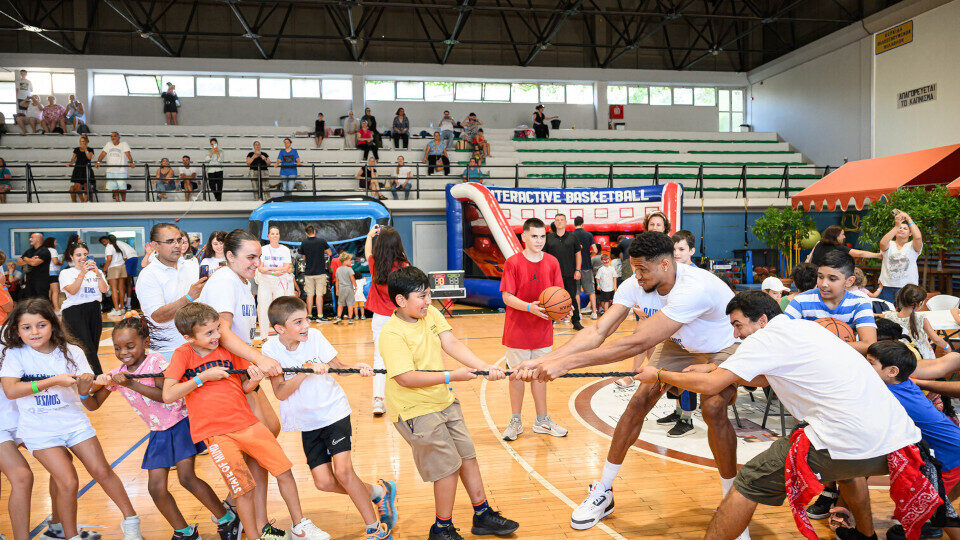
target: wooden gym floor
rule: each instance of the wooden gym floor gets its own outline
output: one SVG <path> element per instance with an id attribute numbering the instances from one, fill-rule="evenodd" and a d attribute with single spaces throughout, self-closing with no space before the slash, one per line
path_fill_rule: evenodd
<path id="1" fill-rule="evenodd" d="M 500 433 L 511 417 L 506 383 L 481 381 L 454 384 L 474 440 L 490 504 L 521 524 L 516 538 L 701 538 L 721 496 L 716 470 L 632 447 L 615 485 L 616 511 L 593 529 L 576 532 L 569 527 L 570 512 L 584 498 L 589 483 L 599 478 L 610 438 L 588 425 L 574 409 L 570 394 L 596 381 L 591 379 L 561 379 L 550 384 L 548 394 L 552 419 L 570 430 L 566 439 L 534 434 L 530 428 L 535 414 L 528 391 L 524 411 L 525 432 L 512 444 L 500 440 Z M 419 479 L 408 448 L 386 417 L 374 418 L 371 413 L 371 380 L 353 376 L 340 379 L 353 407 L 354 444 L 352 457 L 358 475 L 368 483 L 383 478 L 397 481 L 399 520 L 393 534 L 396 539 L 425 538 L 434 517 L 432 487 Z M 169 539 L 173 531 L 156 510 L 147 491 L 146 471 L 140 469 L 147 429 L 121 396 L 112 396 L 99 411 L 89 413 L 107 457 L 116 469 L 142 519 L 146 540 Z M 278 439 L 293 462 L 305 514 L 337 540 L 362 537 L 362 520 L 347 496 L 322 493 L 314 487 L 302 451 L 299 434 L 282 432 Z M 456 335 L 481 357 L 493 363 L 503 360 L 503 314 L 460 315 L 450 320 Z M 86 528 L 103 533 L 104 540 L 119 539 L 119 511 L 95 484 L 80 494 L 79 521 Z M 362 361 L 372 364 L 373 346 L 369 319 L 350 326 L 318 325 L 346 363 Z M 752 538 L 795 538 L 799 537 L 788 507 L 760 507 L 750 526 Z M 170 477 L 170 487 L 188 523 L 199 523 L 201 534 L 209 540 L 217 536 L 208 512 L 177 484 L 175 472 Z M 36 476 L 30 521 L 33 527 L 49 516 L 48 476 L 39 464 L 27 456 Z M 894 508 L 885 488 L 871 489 L 874 517 L 881 536 L 889 524 Z M 471 506 L 461 486 L 452 520 L 466 538 L 470 538 Z M 289 528 L 289 518 L 272 478 L 268 512 L 281 528 Z M 222 494 L 226 490 L 206 455 L 197 459 L 198 474 Z M 10 533 L 5 499 L 10 487 L 5 477 L 0 482 L 0 532 Z M 108 370 L 118 365 L 111 345 L 99 348 L 102 365 Z M 554 345 L 565 343 L 573 332 L 569 326 L 557 325 Z M 821 536 L 833 538 L 824 521 L 813 521 Z M 616 338 L 633 331 L 635 322 L 625 321 Z M 629 361 L 599 369 L 628 370 Z M 88 484 L 90 477 L 79 467 L 81 486 Z M 266 392 L 277 407 L 272 390 Z"/>

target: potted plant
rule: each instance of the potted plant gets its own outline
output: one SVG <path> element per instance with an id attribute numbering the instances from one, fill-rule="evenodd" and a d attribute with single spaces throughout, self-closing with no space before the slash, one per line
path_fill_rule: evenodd
<path id="1" fill-rule="evenodd" d="M 762 242 L 771 248 L 780 250 L 786 262 L 785 275 L 789 275 L 799 256 L 799 241 L 804 238 L 815 225 L 814 221 L 806 212 L 801 209 L 796 210 L 791 207 L 777 209 L 770 207 L 755 222 L 752 228 L 753 234 Z"/>

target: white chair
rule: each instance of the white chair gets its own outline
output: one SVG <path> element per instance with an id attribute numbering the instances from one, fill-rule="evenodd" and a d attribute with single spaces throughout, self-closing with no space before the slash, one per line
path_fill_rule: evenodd
<path id="1" fill-rule="evenodd" d="M 927 306 L 930 311 L 947 310 L 958 307 L 960 307 L 960 300 L 957 296 L 945 295 L 941 294 L 930 298 L 926 303 Z"/>

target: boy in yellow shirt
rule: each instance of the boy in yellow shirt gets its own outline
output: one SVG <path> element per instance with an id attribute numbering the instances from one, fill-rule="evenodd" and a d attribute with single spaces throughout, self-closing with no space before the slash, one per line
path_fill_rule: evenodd
<path id="1" fill-rule="evenodd" d="M 459 402 L 447 385 L 453 381 L 467 381 L 475 379 L 477 370 L 487 370 L 487 380 L 502 380 L 505 375 L 500 368 L 485 363 L 453 335 L 451 327 L 440 312 L 432 306 L 428 278 L 419 268 L 409 266 L 391 272 L 387 283 L 389 296 L 398 307 L 383 327 L 378 343 L 387 369 L 386 396 L 387 414 L 403 438 L 412 448 L 414 461 L 423 480 L 434 484 L 436 520 L 429 533 L 428 540 L 463 540 L 452 524 L 452 514 L 459 477 L 463 479 L 464 486 L 474 507 L 472 534 L 506 536 L 516 531 L 519 526 L 517 522 L 507 519 L 488 505 L 473 443 L 463 418 Z M 466 366 L 453 371 L 444 371 L 441 350 Z"/>

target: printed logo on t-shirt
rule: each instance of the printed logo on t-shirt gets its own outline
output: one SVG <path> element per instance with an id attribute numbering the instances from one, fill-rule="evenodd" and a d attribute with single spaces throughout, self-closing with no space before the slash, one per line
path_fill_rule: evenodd
<path id="1" fill-rule="evenodd" d="M 83 288 L 83 294 L 96 294 L 97 290 L 95 287 L 92 287 L 86 286 L 84 287 Z"/>
<path id="2" fill-rule="evenodd" d="M 223 367 L 229 370 L 234 368 L 232 361 L 220 359 L 208 362 L 196 367 L 186 369 L 184 373 L 184 379 L 191 379 L 202 372 L 215 367 Z"/>
<path id="3" fill-rule="evenodd" d="M 56 407 L 62 404 L 60 400 L 59 395 L 55 394 L 41 394 L 39 395 L 35 395 L 36 405 L 42 407 Z"/>
<path id="4" fill-rule="evenodd" d="M 246 317 L 251 317 L 256 316 L 256 308 L 254 304 L 242 304 L 241 307 L 241 316 Z"/>

